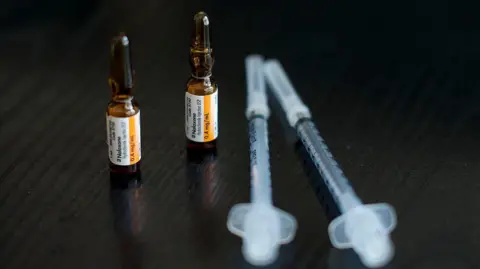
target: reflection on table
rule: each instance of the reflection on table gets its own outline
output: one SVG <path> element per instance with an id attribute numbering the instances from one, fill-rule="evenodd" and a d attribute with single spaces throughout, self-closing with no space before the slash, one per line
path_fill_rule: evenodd
<path id="1" fill-rule="evenodd" d="M 187 162 L 186 164 L 187 182 L 190 204 L 192 224 L 192 231 L 194 236 L 194 240 L 198 245 L 199 255 L 212 254 L 216 251 L 219 240 L 217 230 L 225 227 L 219 227 L 218 217 L 215 213 L 216 202 L 218 198 L 219 172 L 217 161 L 217 153 L 216 149 L 203 150 L 191 149 L 187 149 Z"/>
<path id="2" fill-rule="evenodd" d="M 137 269 L 142 268 L 143 262 L 143 241 L 141 237 L 145 222 L 146 214 L 145 210 L 146 206 L 143 195 L 144 191 L 142 187 L 141 173 L 127 175 L 111 174 L 110 175 L 110 190 L 111 204 L 114 215 L 114 226 L 119 242 L 120 256 L 122 268 L 126 269 L 133 268 Z"/>

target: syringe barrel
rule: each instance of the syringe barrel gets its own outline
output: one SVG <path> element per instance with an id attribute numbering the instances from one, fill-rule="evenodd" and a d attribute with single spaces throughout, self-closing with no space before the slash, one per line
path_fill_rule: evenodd
<path id="1" fill-rule="evenodd" d="M 247 106 L 245 111 L 247 119 L 249 119 L 255 115 L 259 115 L 268 118 L 270 113 L 267 100 L 265 80 L 263 70 L 263 56 L 259 55 L 250 55 L 245 58 L 246 73 L 247 93 Z"/>
<path id="2" fill-rule="evenodd" d="M 267 122 L 265 118 L 259 116 L 252 118 L 249 122 L 250 157 L 251 179 L 251 191 L 252 203 L 259 202 L 272 203 L 271 182 L 270 175 L 269 156 L 268 137 Z"/>
<path id="3" fill-rule="evenodd" d="M 338 199 L 346 192 L 353 192 L 350 183 L 333 157 L 327 146 L 314 124 L 310 119 L 302 119 L 297 123 L 296 128 L 298 135 L 305 147 L 313 162 L 320 173 L 334 199 L 339 203 Z M 344 206 L 338 204 L 341 210 Z"/>
<path id="4" fill-rule="evenodd" d="M 264 65 L 264 73 L 267 81 L 274 95 L 282 107 L 285 113 L 290 126 L 294 127 L 301 118 L 310 118 L 311 116 L 310 112 L 307 106 L 304 104 L 291 83 L 285 71 L 278 60 L 268 60 Z"/>

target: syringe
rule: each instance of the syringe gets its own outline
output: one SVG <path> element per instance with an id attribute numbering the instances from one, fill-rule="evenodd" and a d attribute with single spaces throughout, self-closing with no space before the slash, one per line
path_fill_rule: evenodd
<path id="1" fill-rule="evenodd" d="M 393 258 L 394 248 L 389 235 L 395 227 L 397 222 L 395 210 L 390 204 L 382 203 L 364 205 L 355 193 L 348 180 L 333 157 L 324 141 L 320 135 L 311 119 L 311 115 L 309 109 L 300 99 L 282 67 L 277 60 L 267 60 L 264 65 L 264 72 L 269 86 L 285 113 L 290 126 L 296 129 L 298 136 L 307 150 L 311 159 L 319 171 L 338 207 L 341 214 L 330 223 L 328 229 L 330 239 L 333 246 L 340 249 L 353 248 L 365 265 L 372 268 L 384 266 Z"/>
<path id="2" fill-rule="evenodd" d="M 228 214 L 227 226 L 230 232 L 243 238 L 242 251 L 245 259 L 250 263 L 257 266 L 273 263 L 277 257 L 280 244 L 286 244 L 292 241 L 295 235 L 297 224 L 295 218 L 289 214 L 273 206 L 269 162 L 269 155 L 267 125 L 267 119 L 270 113 L 265 92 L 265 82 L 263 72 L 263 58 L 258 55 L 252 55 L 245 58 L 247 85 L 247 103 L 246 116 L 249 122 L 250 157 L 251 175 L 251 203 L 246 203 L 234 205 Z"/>

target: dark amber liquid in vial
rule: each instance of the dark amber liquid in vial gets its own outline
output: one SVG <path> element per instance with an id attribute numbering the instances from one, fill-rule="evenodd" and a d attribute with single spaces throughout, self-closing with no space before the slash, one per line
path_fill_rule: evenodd
<path id="1" fill-rule="evenodd" d="M 213 76 L 206 78 L 196 78 L 192 77 L 188 80 L 187 85 L 187 92 L 193 95 L 202 96 L 209 95 L 215 93 L 218 89 L 217 84 Z M 216 148 L 217 142 L 217 138 L 211 141 L 207 142 L 196 142 L 191 140 L 187 138 L 187 149 L 212 149 Z M 218 109 L 217 112 L 218 114 Z"/>
<path id="2" fill-rule="evenodd" d="M 126 95 L 118 95 L 113 97 L 113 98 L 108 105 L 107 110 L 107 115 L 120 118 L 125 117 L 130 117 L 135 115 L 139 113 L 140 109 L 138 104 L 132 96 Z M 130 165 L 125 166 L 121 165 L 117 165 L 113 163 L 109 160 L 110 173 L 132 174 L 136 173 L 140 171 L 141 158 L 137 163 Z"/>

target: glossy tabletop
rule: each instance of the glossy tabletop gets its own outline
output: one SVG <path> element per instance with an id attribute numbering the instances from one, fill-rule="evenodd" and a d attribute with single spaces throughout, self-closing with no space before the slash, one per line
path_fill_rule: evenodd
<path id="1" fill-rule="evenodd" d="M 434 1 L 238 1 L 106 1 L 72 1 L 68 6 L 61 1 L 31 1 L 2 17 L 0 54 L 0 268 L 253 268 L 242 259 L 241 240 L 226 229 L 227 214 L 234 204 L 249 201 L 249 158 L 245 98 L 244 56 L 255 52 L 280 60 L 305 103 L 310 107 L 316 125 L 360 197 L 367 203 L 388 202 L 397 209 L 398 226 L 392 235 L 397 254 L 388 268 L 449 268 L 462 269 L 479 268 L 480 230 L 479 165 L 480 109 L 478 20 L 473 6 Z M 295 216 L 299 225 L 295 241 L 282 247 L 278 261 L 267 268 L 317 268 L 340 269 L 363 268 L 353 252 L 332 249 L 327 232 L 328 223 L 336 212 L 323 193 L 314 189 L 322 181 L 311 167 L 302 147 L 284 124 L 283 114 L 271 103 L 273 112 L 269 122 L 273 196 L 275 205 Z M 142 110 L 142 178 L 110 177 L 105 140 L 105 109 L 110 97 L 107 81 L 109 41 L 118 31 L 125 31 L 130 37 L 137 82 L 135 94 Z M 209 14 L 216 60 L 213 72 L 219 84 L 219 138 L 217 153 L 199 154 L 186 151 L 184 133 L 184 86 L 189 76 L 188 53 L 193 13 L 203 9 Z"/>

